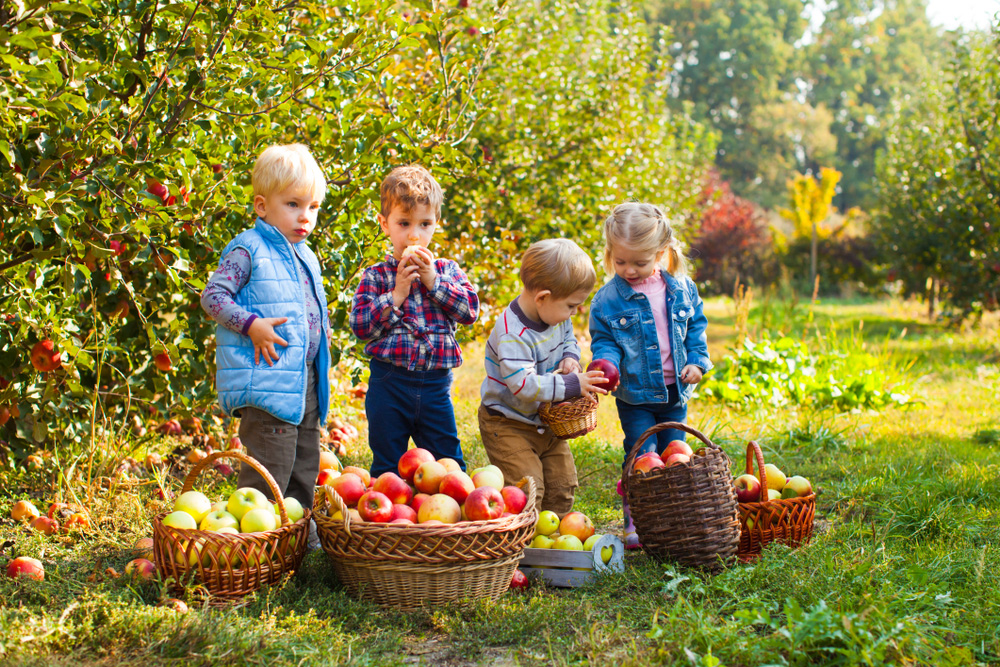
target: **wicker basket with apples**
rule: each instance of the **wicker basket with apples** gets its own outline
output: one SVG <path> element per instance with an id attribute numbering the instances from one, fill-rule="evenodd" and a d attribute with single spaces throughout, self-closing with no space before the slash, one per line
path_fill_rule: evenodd
<path id="1" fill-rule="evenodd" d="M 483 597 L 494 599 L 507 589 L 525 546 L 531 541 L 537 516 L 535 482 L 527 477 L 515 486 L 504 486 L 503 476 L 495 466 L 487 466 L 468 475 L 455 462 L 445 459 L 437 462 L 427 450 L 410 449 L 399 462 L 399 474 L 388 472 L 372 480 L 367 471 L 350 466 L 317 491 L 313 512 L 321 542 L 339 578 L 353 597 L 364 597 L 382 605 L 405 609 Z"/>
<path id="2" fill-rule="evenodd" d="M 800 476 L 787 477 L 776 465 L 764 463 L 762 451 L 756 442 L 750 440 L 746 449 L 746 472 L 734 480 L 738 503 L 741 528 L 740 545 L 738 555 L 741 561 L 748 561 L 758 557 L 766 544 L 776 541 L 794 547 L 809 541 L 812 535 L 816 503 L 816 496 L 809 481 Z M 754 460 L 758 466 L 754 476 Z"/>
<path id="3" fill-rule="evenodd" d="M 208 593 L 210 604 L 224 604 L 259 589 L 264 584 L 271 584 L 298 568 L 305 553 L 311 512 L 292 498 L 284 498 L 270 473 L 252 457 L 237 451 L 213 452 L 193 467 L 185 479 L 182 492 L 175 501 L 174 511 L 153 518 L 153 553 L 156 566 L 162 578 L 178 590 L 189 584 L 198 586 Z M 273 505 L 263 493 L 251 488 L 239 489 L 228 498 L 213 505 L 204 494 L 194 490 L 194 484 L 200 473 L 219 458 L 236 459 L 254 468 L 266 481 L 275 500 Z"/>

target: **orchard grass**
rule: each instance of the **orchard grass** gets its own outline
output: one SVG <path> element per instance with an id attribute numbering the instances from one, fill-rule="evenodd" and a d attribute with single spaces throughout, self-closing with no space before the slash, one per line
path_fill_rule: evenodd
<path id="1" fill-rule="evenodd" d="M 751 338 L 763 328 L 805 340 L 813 352 L 864 348 L 900 371 L 901 388 L 917 400 L 909 408 L 852 414 L 765 409 L 742 413 L 702 400 L 693 402 L 688 421 L 722 446 L 740 471 L 748 438 L 760 442 L 766 458 L 790 474 L 804 474 L 819 490 L 816 536 L 807 548 L 769 548 L 759 561 L 710 576 L 630 554 L 625 572 L 573 591 L 535 587 L 525 594 L 504 594 L 498 602 L 403 613 L 347 598 L 321 552 L 310 553 L 297 576 L 246 600 L 244 605 L 222 611 L 196 607 L 183 616 L 155 604 L 164 594 L 156 584 L 139 585 L 103 575 L 107 566 L 123 572 L 136 538 L 149 534 L 148 518 L 162 507 L 149 485 L 93 502 L 96 529 L 86 534 L 45 538 L 23 532 L 5 518 L 0 529 L 6 554 L 39 556 L 47 566 L 45 582 L 0 582 L 0 663 L 16 665 L 240 665 L 411 664 L 820 665 L 1000 665 L 1000 428 L 998 322 L 992 318 L 959 330 L 927 322 L 919 303 L 855 300 L 753 308 L 748 327 Z M 603 400 L 598 430 L 572 443 L 581 483 L 576 504 L 604 531 L 621 531 L 620 501 L 614 490 L 623 455 L 613 400 Z M 460 434 L 471 466 L 485 464 L 476 418 L 482 358 L 482 343 L 465 345 L 466 364 L 456 373 L 455 395 Z M 7 518 L 12 502 L 24 497 L 49 498 L 44 486 L 58 480 L 22 471 L 3 472 L 0 514 Z M 734 340 L 732 301 L 718 298 L 706 304 L 712 358 L 720 359 Z M 207 476 L 201 486 L 213 498 L 230 492 L 232 484 Z M 366 447 L 356 444 L 346 462 L 368 465 Z"/>

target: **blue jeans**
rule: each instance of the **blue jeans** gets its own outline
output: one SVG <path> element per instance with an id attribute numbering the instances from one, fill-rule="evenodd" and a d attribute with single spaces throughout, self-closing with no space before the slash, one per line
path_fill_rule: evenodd
<path id="1" fill-rule="evenodd" d="M 411 435 L 416 446 L 429 450 L 437 458 L 453 458 L 465 471 L 465 465 L 457 430 L 451 394 L 452 374 L 450 369 L 423 371 L 411 371 L 372 358 L 370 365 L 369 387 L 365 401 L 369 427 L 369 445 L 373 454 L 371 473 L 373 478 L 385 472 L 397 472 L 399 460 L 408 448 Z"/>
<path id="2" fill-rule="evenodd" d="M 624 432 L 623 446 L 624 450 L 623 467 L 633 447 L 646 430 L 661 422 L 685 422 L 687 414 L 687 406 L 680 403 L 677 385 L 675 383 L 668 386 L 668 402 L 633 405 L 620 400 L 616 400 L 621 425 Z M 646 440 L 637 456 L 650 451 L 663 452 L 671 440 L 685 440 L 686 433 L 677 429 L 668 429 L 658 433 Z"/>

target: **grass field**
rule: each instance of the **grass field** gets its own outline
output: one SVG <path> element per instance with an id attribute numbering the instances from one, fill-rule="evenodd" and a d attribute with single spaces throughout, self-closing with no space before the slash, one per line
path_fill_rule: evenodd
<path id="1" fill-rule="evenodd" d="M 245 606 L 223 611 L 196 608 L 184 616 L 157 605 L 160 588 L 90 574 L 122 567 L 132 556 L 127 547 L 148 531 L 148 518 L 161 507 L 148 490 L 97 500 L 92 508 L 99 529 L 84 535 L 43 539 L 5 521 L 0 529 L 4 552 L 38 556 L 47 564 L 44 583 L 0 582 L 0 664 L 11 665 L 470 665 L 545 664 L 672 665 L 1000 665 L 1000 341 L 995 318 L 958 331 L 925 321 L 919 304 L 857 300 L 755 308 L 748 322 L 751 338 L 762 324 L 806 342 L 816 353 L 865 348 L 905 379 L 901 388 L 917 400 L 910 407 L 845 415 L 792 408 L 738 411 L 703 401 L 693 402 L 688 421 L 722 445 L 739 470 L 748 438 L 759 441 L 768 460 L 810 478 L 819 489 L 816 537 L 803 549 L 770 548 L 759 561 L 709 576 L 637 555 L 628 557 L 626 572 L 571 591 L 536 587 L 525 595 L 506 594 L 496 603 L 401 613 L 347 598 L 321 552 L 310 554 L 297 576 L 250 599 Z M 604 401 L 597 430 L 573 443 L 581 485 L 576 504 L 605 531 L 621 531 L 621 510 L 614 486 L 621 462 L 621 438 L 612 401 Z M 470 464 L 485 463 L 475 418 L 481 374 L 481 345 L 466 346 L 466 364 L 456 375 L 455 398 L 460 432 Z M 707 303 L 712 358 L 723 358 L 735 335 L 732 301 L 721 299 Z M 6 472 L 0 488 L 0 515 L 7 517 L 12 501 L 28 496 L 46 501 L 39 480 L 25 472 Z M 348 458 L 366 464 L 363 446 Z"/>

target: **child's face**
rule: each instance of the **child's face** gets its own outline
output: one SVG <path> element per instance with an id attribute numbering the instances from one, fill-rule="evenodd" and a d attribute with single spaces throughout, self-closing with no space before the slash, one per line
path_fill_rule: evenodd
<path id="1" fill-rule="evenodd" d="M 612 265 L 616 274 L 631 284 L 638 284 L 653 274 L 658 268 L 665 252 L 666 248 L 655 252 L 641 251 L 625 246 L 614 245 L 612 249 L 611 256 Z"/>
<path id="2" fill-rule="evenodd" d="M 557 299 L 547 290 L 542 291 L 535 294 L 535 303 L 539 319 L 548 326 L 553 326 L 569 319 L 586 300 L 591 290 L 582 289 L 567 297 Z"/>
<path id="3" fill-rule="evenodd" d="M 295 244 L 305 240 L 312 232 L 316 225 L 320 201 L 314 193 L 291 187 L 268 196 L 258 195 L 254 197 L 254 209 L 258 216 L 276 228 L 290 243 Z"/>
<path id="4" fill-rule="evenodd" d="M 394 205 L 387 216 L 378 215 L 378 220 L 382 230 L 393 244 L 393 256 L 400 261 L 402 253 L 409 245 L 416 244 L 428 246 L 437 227 L 438 220 L 434 210 L 430 205 L 419 204 L 409 211 L 398 205 Z"/>

